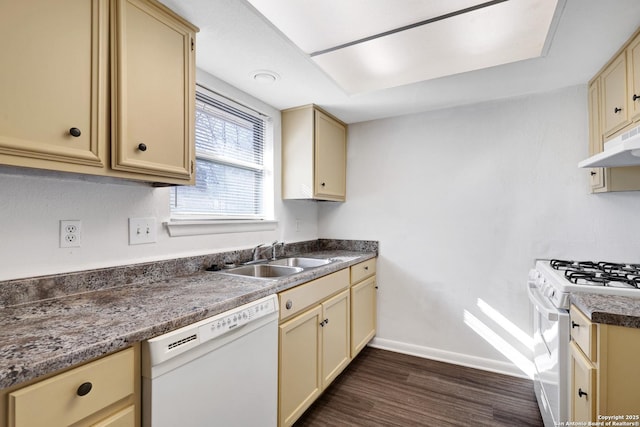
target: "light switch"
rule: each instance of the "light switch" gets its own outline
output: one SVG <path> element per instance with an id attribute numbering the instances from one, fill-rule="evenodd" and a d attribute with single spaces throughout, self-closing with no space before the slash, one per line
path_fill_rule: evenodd
<path id="1" fill-rule="evenodd" d="M 129 218 L 129 245 L 145 244 L 150 243 L 155 243 L 157 238 L 156 219 L 152 217 L 146 218 Z"/>

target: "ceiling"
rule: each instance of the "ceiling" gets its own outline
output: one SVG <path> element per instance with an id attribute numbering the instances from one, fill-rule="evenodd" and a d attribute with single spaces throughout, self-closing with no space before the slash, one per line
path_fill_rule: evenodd
<path id="1" fill-rule="evenodd" d="M 199 68 L 278 109 L 313 103 L 317 104 L 347 123 L 352 123 L 547 91 L 587 82 L 640 25 L 640 0 L 560 0 L 553 23 L 548 8 L 534 16 L 533 3 L 555 4 L 556 0 L 519 0 L 497 1 L 481 9 L 374 39 L 375 43 L 401 37 L 401 44 L 385 48 L 388 53 L 405 50 L 410 52 L 405 59 L 394 59 L 395 69 L 382 79 L 369 76 L 364 68 L 358 69 L 346 54 L 355 52 L 355 57 L 363 58 L 358 50 L 370 41 L 334 51 L 326 55 L 313 53 L 369 36 L 486 2 L 470 0 L 441 1 L 427 0 L 403 0 L 404 9 L 397 10 L 384 5 L 398 5 L 397 0 L 326 0 L 316 3 L 294 0 L 160 0 L 200 28 L 197 38 L 196 64 Z M 444 23 L 481 15 L 489 18 L 486 23 L 474 29 L 472 41 L 503 33 L 510 42 L 502 45 L 507 50 L 530 45 L 544 55 L 526 53 L 520 48 L 509 58 L 481 62 L 478 66 L 446 56 L 436 61 L 429 61 L 435 51 L 408 48 L 410 41 L 407 37 L 426 37 Z M 529 3 L 528 13 L 508 14 L 508 19 L 498 19 L 502 10 Z M 254 78 L 255 73 L 261 70 L 272 71 L 279 78 L 268 84 Z M 321 57 L 342 56 L 338 62 L 347 73 L 347 80 Z M 473 21 L 447 29 L 449 35 L 457 36 L 460 28 L 472 29 Z M 440 52 L 452 52 L 445 38 L 439 33 Z M 430 63 L 440 64 L 435 73 L 424 65 Z M 537 17 L 528 21 L 539 24 L 537 29 L 524 19 L 528 15 Z M 375 58 L 386 58 L 383 50 L 377 48 Z M 425 46 L 424 38 L 413 42 L 415 46 Z M 295 3 L 308 5 L 308 10 L 293 7 Z M 522 30 L 518 40 L 513 28 Z M 368 10 L 374 3 L 379 13 Z"/>
<path id="2" fill-rule="evenodd" d="M 497 0 L 404 0 L 401 7 L 394 0 L 325 0 L 318 2 L 291 0 L 248 0 L 254 7 L 305 53 L 341 87 L 349 94 L 366 93 L 536 57 L 542 55 L 547 36 L 552 37 L 554 31 L 549 31 L 558 1 L 554 0 L 535 0 L 519 1 Z M 562 8 L 558 6 L 558 17 Z"/>

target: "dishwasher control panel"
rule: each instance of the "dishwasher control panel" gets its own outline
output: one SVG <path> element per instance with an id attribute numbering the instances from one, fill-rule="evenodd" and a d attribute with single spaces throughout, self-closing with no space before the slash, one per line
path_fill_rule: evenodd
<path id="1" fill-rule="evenodd" d="M 143 342 L 143 365 L 153 366 L 166 361 L 225 334 L 232 334 L 235 330 L 239 330 L 251 323 L 255 327 L 259 327 L 261 323 L 268 321 L 267 317 L 278 318 L 278 296 L 274 294 L 227 311 Z"/>
<path id="2" fill-rule="evenodd" d="M 207 323 L 199 327 L 200 341 L 201 343 L 217 337 L 237 328 L 241 327 L 264 316 L 277 312 L 277 298 L 269 298 L 256 301 L 242 306 L 211 318 L 207 320 Z"/>

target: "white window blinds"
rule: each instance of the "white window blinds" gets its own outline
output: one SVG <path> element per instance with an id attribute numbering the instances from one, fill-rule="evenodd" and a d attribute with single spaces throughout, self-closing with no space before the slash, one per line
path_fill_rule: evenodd
<path id="1" fill-rule="evenodd" d="M 196 157 L 196 185 L 191 187 L 175 187 L 170 200 L 173 217 L 182 217 L 261 219 L 265 217 L 264 206 L 264 148 L 266 125 L 266 117 L 223 98 L 198 90 L 196 98 L 195 133 Z"/>

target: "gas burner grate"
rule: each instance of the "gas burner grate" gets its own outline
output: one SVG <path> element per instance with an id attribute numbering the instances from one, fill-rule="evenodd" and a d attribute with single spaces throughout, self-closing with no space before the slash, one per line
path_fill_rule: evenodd
<path id="1" fill-rule="evenodd" d="M 605 262 L 578 261 L 550 260 L 551 267 L 559 271 L 564 271 L 565 278 L 571 283 L 581 285 L 601 286 L 640 289 L 640 264 L 625 264 Z"/>
<path id="2" fill-rule="evenodd" d="M 557 270 L 564 271 L 568 270 L 575 271 L 582 271 L 589 270 L 598 271 L 602 271 L 602 267 L 597 263 L 589 261 L 577 261 L 559 260 L 555 259 L 550 261 L 552 267 Z"/>

